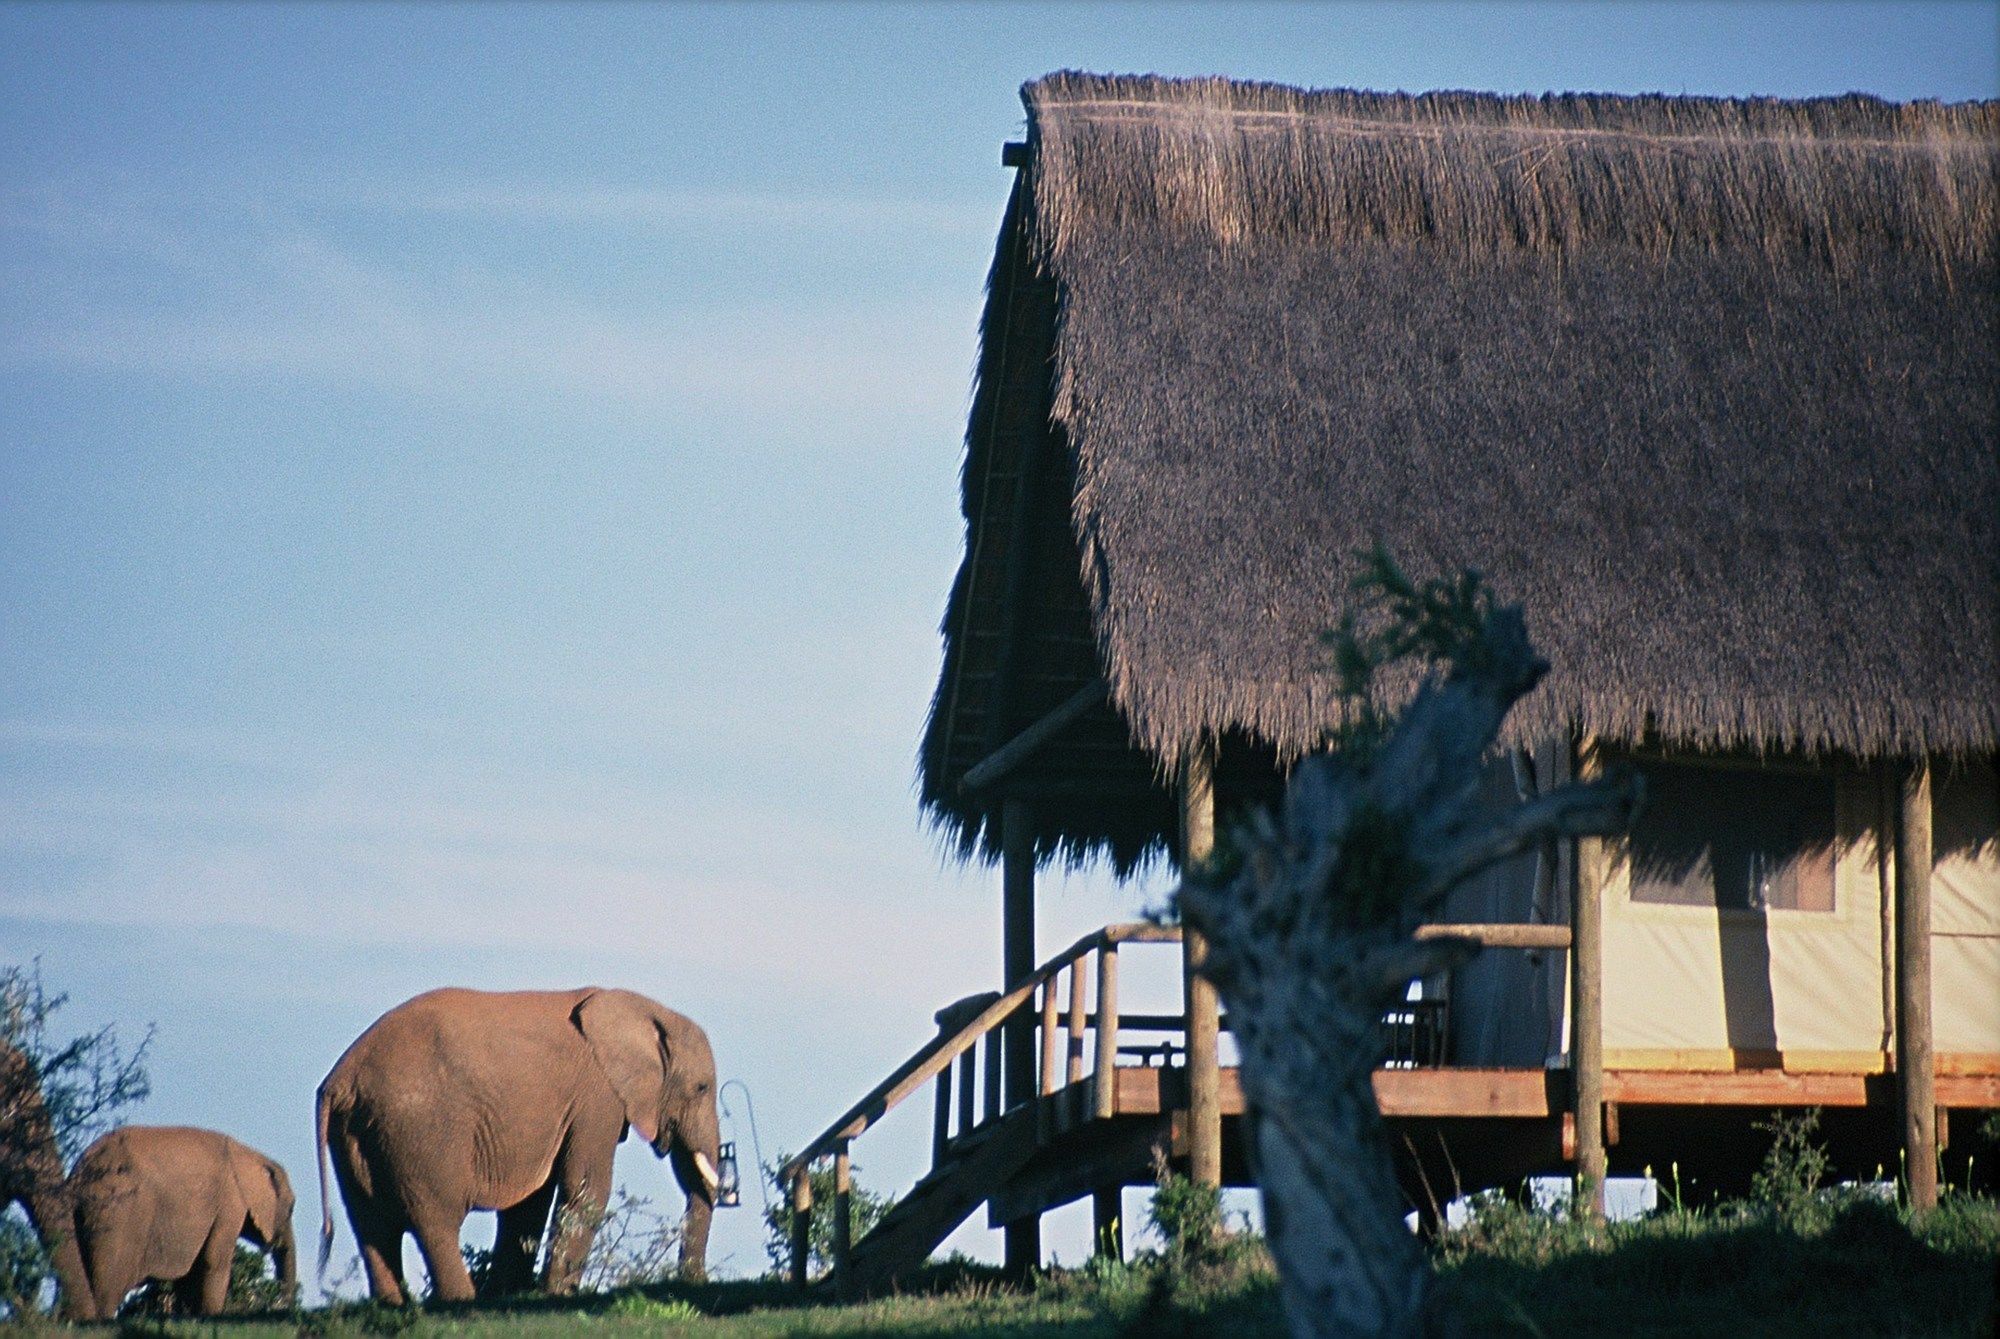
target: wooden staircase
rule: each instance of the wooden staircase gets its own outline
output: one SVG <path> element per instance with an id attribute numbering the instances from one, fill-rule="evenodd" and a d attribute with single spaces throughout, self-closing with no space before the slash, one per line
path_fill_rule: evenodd
<path id="1" fill-rule="evenodd" d="M 866 1295 L 887 1289 L 900 1276 L 920 1266 L 945 1238 L 1033 1158 L 1038 1150 L 1034 1112 L 1023 1107 L 985 1125 L 955 1144 L 946 1158 L 913 1187 L 869 1233 L 852 1246 L 845 1270 L 837 1270 L 832 1284 L 842 1292 Z"/>
<path id="2" fill-rule="evenodd" d="M 793 1204 L 791 1278 L 807 1285 L 813 1201 L 809 1171 L 831 1158 L 834 1184 L 831 1289 L 847 1297 L 883 1291 L 918 1265 L 983 1203 L 993 1227 L 1023 1222 L 1083 1196 L 1095 1196 L 1099 1247 L 1116 1249 L 1118 1190 L 1150 1181 L 1154 1150 L 1184 1157 L 1191 1147 L 1190 1076 L 1174 1040 L 1186 1036 L 1184 1015 L 1119 1012 L 1118 951 L 1125 944 L 1180 944 L 1179 927 L 1125 922 L 1090 933 L 1005 992 L 971 996 L 938 1011 L 936 1034 L 776 1173 Z M 1409 1056 L 1376 1073 L 1377 1100 L 1391 1122 L 1458 1121 L 1468 1117 L 1521 1124 L 1543 1163 L 1561 1157 L 1554 1133 L 1565 1121 L 1567 1072 L 1535 1069 L 1501 1071 L 1437 1067 L 1442 1047 L 1411 1045 Z M 851 1214 L 850 1145 L 897 1106 L 934 1082 L 932 1168 L 860 1242 L 849 1240 Z M 1507 949 L 1566 949 L 1571 935 L 1563 925 L 1453 925 L 1419 927 L 1418 938 L 1449 935 Z M 1021 1060 L 1005 1065 L 1004 1044 L 1033 1046 L 1040 1053 L 1030 1092 L 1008 1091 L 1006 1070 L 1023 1079 Z M 1246 1109 L 1235 1070 L 1223 1068 L 1216 1078 L 1219 1110 L 1228 1125 Z M 1225 1136 L 1219 1162 L 1225 1184 L 1248 1184 L 1249 1169 L 1242 1151 Z M 1410 1027 L 1406 1006 L 1384 1018 L 1391 1039 Z M 1131 1033 L 1165 1037 L 1143 1045 L 1120 1045 Z"/>
<path id="3" fill-rule="evenodd" d="M 983 1203 L 994 1201 L 1042 1153 L 1076 1127 L 1115 1115 L 1120 1028 L 1154 1031 L 1181 1028 L 1179 1016 L 1119 1016 L 1116 997 L 1118 949 L 1124 943 L 1179 943 L 1179 928 L 1131 922 L 1107 926 L 1081 939 L 1005 993 L 968 997 L 938 1012 L 939 1033 L 777 1172 L 793 1207 L 792 1281 L 807 1284 L 812 1203 L 809 1169 L 830 1156 L 834 1169 L 833 1268 L 827 1283 L 845 1296 L 882 1290 L 916 1266 Z M 932 1169 L 860 1242 L 850 1241 L 850 1143 L 933 1080 L 936 1084 Z M 1038 1003 L 1040 1064 L 1035 1091 L 1010 1101 L 1003 1091 L 1003 1025 Z M 1095 958 L 1096 1012 L 1085 1013 L 1085 974 Z M 1086 1075 L 1085 1040 L 1095 1033 L 1090 1072 Z M 1067 1016 L 1059 1019 L 1058 994 L 1067 993 Z"/>

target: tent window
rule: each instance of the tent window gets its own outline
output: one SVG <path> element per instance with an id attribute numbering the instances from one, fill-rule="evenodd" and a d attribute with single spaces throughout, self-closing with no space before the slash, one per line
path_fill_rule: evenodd
<path id="1" fill-rule="evenodd" d="M 1834 905 L 1835 785 L 1832 773 L 1729 769 L 1648 759 L 1637 764 L 1647 786 L 1647 804 L 1629 836 L 1633 902 L 1742 910 L 1833 911 Z"/>

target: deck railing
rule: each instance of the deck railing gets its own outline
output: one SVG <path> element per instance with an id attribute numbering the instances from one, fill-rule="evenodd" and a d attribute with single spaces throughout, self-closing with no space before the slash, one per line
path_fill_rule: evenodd
<path id="1" fill-rule="evenodd" d="M 806 1282 L 813 1203 L 809 1173 L 813 1164 L 831 1155 L 834 1165 L 833 1269 L 838 1278 L 845 1270 L 850 1249 L 851 1143 L 930 1082 L 937 1082 L 933 1115 L 933 1166 L 943 1162 L 954 1147 L 1030 1101 L 1037 1103 L 1038 1138 L 1047 1139 L 1056 1094 L 1089 1080 L 1088 1115 L 1104 1119 L 1116 1114 L 1118 1056 L 1172 1055 L 1172 1041 L 1153 1047 L 1122 1047 L 1125 1033 L 1183 1032 L 1182 1014 L 1121 1014 L 1118 999 L 1119 948 L 1125 944 L 1179 944 L 1180 927 L 1137 922 L 1108 925 L 1081 938 L 1007 991 L 968 997 L 938 1011 L 939 1032 L 779 1169 L 776 1180 L 790 1195 L 792 1210 L 791 1275 L 796 1284 Z M 1452 924 L 1420 927 L 1416 937 L 1463 936 L 1489 947 L 1568 949 L 1571 935 L 1568 926 Z M 1009 1103 L 1004 1088 L 1004 1024 L 1025 1009 L 1036 1019 L 1039 1054 L 1035 1092 L 1024 1101 Z M 1090 978 L 1095 977 L 1094 1008 L 1085 1008 Z"/>

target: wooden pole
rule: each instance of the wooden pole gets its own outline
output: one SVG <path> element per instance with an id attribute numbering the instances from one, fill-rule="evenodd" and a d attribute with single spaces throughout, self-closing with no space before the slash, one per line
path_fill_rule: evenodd
<path id="1" fill-rule="evenodd" d="M 1902 774 L 1896 839 L 1895 884 L 1897 944 L 1897 1067 L 1909 1201 L 1913 1210 L 1928 1211 L 1937 1205 L 1937 1137 L 1932 1015 L 1932 981 L 1931 880 L 1933 859 L 1931 774 L 1927 760 L 1918 759 Z"/>
<path id="2" fill-rule="evenodd" d="M 976 1043 L 961 1054 L 958 1063 L 958 1132 L 960 1136 L 970 1133 L 974 1128 L 977 1121 L 977 1077 L 978 1049 Z"/>
<path id="3" fill-rule="evenodd" d="M 1040 993 L 1040 1068 L 1036 1116 L 1038 1141 L 1047 1142 L 1052 1133 L 1054 1110 L 1048 1098 L 1056 1089 L 1057 1059 L 1057 983 L 1053 978 L 1043 982 Z"/>
<path id="4" fill-rule="evenodd" d="M 794 1175 L 791 1188 L 792 1199 L 791 1274 L 792 1282 L 801 1288 L 807 1283 L 811 1220 L 813 1206 L 808 1167 L 801 1167 Z"/>
<path id="5" fill-rule="evenodd" d="M 1198 1184 L 1220 1187 L 1222 1158 L 1219 1056 L 1219 998 L 1214 985 L 1198 973 L 1207 953 L 1206 939 L 1189 927 L 1183 931 L 1184 982 L 1189 1112 L 1190 1175 Z M 1210 859 L 1215 849 L 1214 745 L 1204 741 L 1192 748 L 1183 770 L 1181 793 L 1183 875 Z"/>
<path id="6" fill-rule="evenodd" d="M 1001 1057 L 1002 1047 L 1002 1032 L 998 1027 L 986 1033 L 984 1088 L 984 1120 L 989 1122 L 998 1118 L 1002 1111 Z"/>
<path id="7" fill-rule="evenodd" d="M 1035 838 L 1033 812 L 1027 801 L 1011 798 L 1002 803 L 1003 891 L 1003 965 L 1006 989 L 1011 989 L 1032 975 L 1036 967 L 1034 933 Z M 1004 1110 L 1034 1100 L 1036 1076 L 1034 1045 L 1035 1018 L 1025 1004 L 1004 1023 L 1005 1087 Z M 1009 1278 L 1025 1279 L 1039 1266 L 1040 1244 L 1038 1214 L 1004 1225 L 1004 1267 Z"/>
<path id="8" fill-rule="evenodd" d="M 933 1124 L 933 1171 L 943 1162 L 949 1142 L 952 1111 L 952 1088 L 953 1068 L 948 1064 L 937 1077 Z"/>
<path id="9" fill-rule="evenodd" d="M 1086 1025 L 1086 1006 L 1084 960 L 1079 958 L 1069 964 L 1069 995 L 1066 1031 L 1066 1054 L 1065 1083 L 1072 1085 L 1078 1083 L 1083 1075 L 1084 1032 Z"/>
<path id="10" fill-rule="evenodd" d="M 1115 943 L 1106 943 L 1098 951 L 1097 1017 L 1095 1068 L 1093 1082 L 1094 1109 L 1097 1119 L 1107 1119 L 1115 1114 L 1115 1072 L 1119 1030 L 1117 991 L 1118 950 Z"/>
<path id="11" fill-rule="evenodd" d="M 832 1267 L 836 1292 L 844 1293 L 847 1285 L 852 1241 L 851 1170 L 849 1141 L 843 1139 L 836 1147 L 834 1158 L 834 1195 L 832 1233 Z"/>
<path id="12" fill-rule="evenodd" d="M 1003 904 L 1003 990 L 1012 990 L 1035 971 L 1035 864 L 1033 808 L 1024 800 L 1007 799 L 1002 805 Z M 1023 1007 L 1004 1023 L 1005 1081 L 1004 1109 L 1031 1100 L 1035 1090 L 1034 1017 L 1029 1010 Z"/>
<path id="13" fill-rule="evenodd" d="M 1602 843 L 1598 838 L 1578 838 L 1573 861 L 1570 1054 L 1578 1188 L 1593 1217 L 1603 1218 L 1605 1193 L 1604 1086 L 1602 1043 Z M 1585 740 L 1579 756 L 1578 779 L 1588 782 L 1597 779 L 1602 769 L 1594 743 Z"/>

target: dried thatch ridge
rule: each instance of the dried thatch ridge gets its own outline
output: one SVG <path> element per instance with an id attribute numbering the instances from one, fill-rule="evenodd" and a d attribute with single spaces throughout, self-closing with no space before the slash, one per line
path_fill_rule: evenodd
<path id="1" fill-rule="evenodd" d="M 1058 300 L 1054 329 L 1007 329 L 999 263 L 986 317 L 965 484 L 972 534 L 1005 526 L 979 481 L 1011 468 L 1017 440 L 982 425 L 1049 416 L 1071 509 L 1042 528 L 1055 559 L 1028 608 L 1047 640 L 1031 657 L 1043 711 L 1064 693 L 1055 581 L 1079 583 L 1097 662 L 1134 744 L 1166 777 L 1196 739 L 1249 740 L 1290 758 L 1318 745 L 1341 710 L 1316 635 L 1340 621 L 1356 553 L 1379 539 L 1417 576 L 1476 566 L 1524 613 L 1554 671 L 1508 721 L 1512 741 L 1577 729 L 1620 739 L 1887 755 L 2000 749 L 2000 103 L 1896 106 L 1861 96 L 1788 103 L 1716 99 L 1311 93 L 1266 86 L 1062 74 L 1027 87 L 1033 167 L 1001 241 L 1006 256 L 1019 236 Z M 922 759 L 924 804 L 963 846 L 990 840 L 984 803 L 956 789 L 994 725 L 966 647 L 991 647 L 1004 583 L 969 550 L 946 621 L 946 667 Z M 1130 789 L 1091 791 L 1102 764 L 1052 750 L 1038 779 L 1098 798 L 1050 808 L 1043 849 L 1106 850 L 1127 863 L 1171 828 Z M 1013 704 L 1015 730 L 1037 704 Z"/>
<path id="2" fill-rule="evenodd" d="M 1466 260 L 1507 248 L 1546 251 L 1617 242 L 1659 254 L 1687 248 L 1811 252 L 1839 266 L 1879 246 L 1916 251 L 1948 264 L 1990 256 L 2000 235 L 1995 149 L 2000 143 L 2000 103 L 1890 103 L 1860 95 L 1804 100 L 1559 95 L 1505 97 L 1457 92 L 1411 95 L 1297 89 L 1216 79 L 1172 80 L 1061 73 L 1024 89 L 1036 141 L 1034 192 L 1044 244 L 1058 252 L 1100 230 L 1149 226 L 1224 242 L 1292 235 L 1334 243 L 1379 239 L 1425 240 Z"/>

